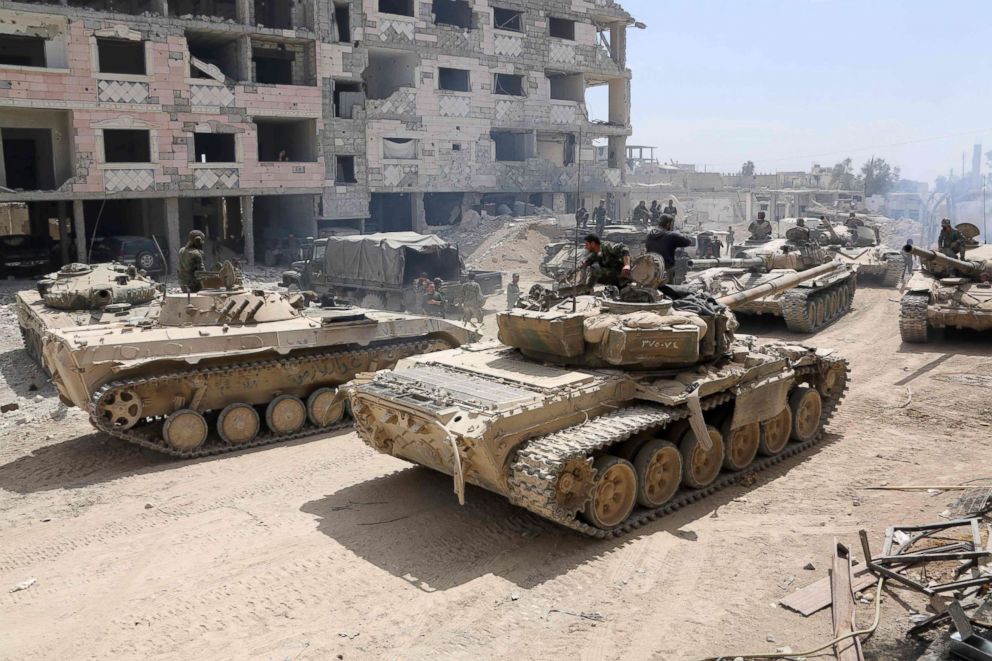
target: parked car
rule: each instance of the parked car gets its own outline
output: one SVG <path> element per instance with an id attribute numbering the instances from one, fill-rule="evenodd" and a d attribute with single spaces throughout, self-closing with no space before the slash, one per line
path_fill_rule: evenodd
<path id="1" fill-rule="evenodd" d="M 94 243 L 91 254 L 90 262 L 107 262 L 114 261 L 128 265 L 132 265 L 149 275 L 157 275 L 166 272 L 166 265 L 154 239 L 139 236 L 125 235 L 118 236 L 98 237 Z"/>
<path id="2" fill-rule="evenodd" d="M 44 274 L 50 271 L 52 267 L 52 260 L 50 240 L 47 236 L 41 236 L 22 234 L 0 236 L 0 273 L 5 277 L 10 274 L 24 277 Z"/>

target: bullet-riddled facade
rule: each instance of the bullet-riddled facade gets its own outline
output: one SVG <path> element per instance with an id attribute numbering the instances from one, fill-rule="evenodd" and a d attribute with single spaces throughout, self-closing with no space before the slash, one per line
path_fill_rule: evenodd
<path id="1" fill-rule="evenodd" d="M 173 257 L 189 229 L 205 230 L 212 244 L 253 261 L 271 260 L 286 237 L 345 231 L 420 229 L 457 222 L 464 210 L 524 202 L 565 211 L 575 207 L 575 191 L 620 202 L 625 141 L 630 132 L 630 73 L 625 64 L 626 32 L 633 19 L 611 0 L 490 1 L 445 0 L 64 0 L 60 2 L 0 2 L 0 202 L 27 202 L 33 231 L 65 236 L 63 257 L 85 258 L 94 235 L 155 235 Z M 602 118 L 589 121 L 586 91 L 601 86 L 607 107 Z"/>

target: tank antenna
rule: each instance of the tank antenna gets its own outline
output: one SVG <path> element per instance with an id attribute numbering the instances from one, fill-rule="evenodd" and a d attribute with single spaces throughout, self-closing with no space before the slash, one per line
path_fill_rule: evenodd
<path id="1" fill-rule="evenodd" d="M 572 312 L 575 313 L 577 305 L 577 287 L 574 282 L 577 270 L 578 245 L 579 239 L 579 224 L 578 215 L 576 212 L 575 219 L 575 231 L 573 249 L 573 263 L 572 276 L 573 280 L 572 289 Z M 581 201 L 582 147 L 582 126 L 580 124 L 576 149 L 577 171 L 576 206 L 576 211 L 581 208 Z"/>

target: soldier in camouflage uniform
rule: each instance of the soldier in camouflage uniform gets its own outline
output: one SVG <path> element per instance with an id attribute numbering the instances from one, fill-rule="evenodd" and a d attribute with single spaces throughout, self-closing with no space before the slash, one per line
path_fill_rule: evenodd
<path id="1" fill-rule="evenodd" d="M 607 242 L 602 242 L 597 234 L 590 234 L 585 237 L 585 250 L 592 254 L 581 264 L 583 269 L 591 269 L 589 280 L 587 281 L 590 286 L 597 284 L 611 285 L 622 287 L 629 282 L 631 259 L 629 250 L 623 243 Z"/>
<path id="2" fill-rule="evenodd" d="M 474 273 L 469 273 L 467 282 L 463 284 L 462 293 L 463 322 L 471 322 L 474 318 L 478 318 L 479 324 L 484 321 L 482 309 L 485 300 L 479 283 L 476 281 Z"/>
<path id="3" fill-rule="evenodd" d="M 203 288 L 196 276 L 196 272 L 205 270 L 203 251 L 205 235 L 196 229 L 189 233 L 186 245 L 179 250 L 178 278 L 180 286 L 185 293 L 194 293 L 199 291 Z"/>

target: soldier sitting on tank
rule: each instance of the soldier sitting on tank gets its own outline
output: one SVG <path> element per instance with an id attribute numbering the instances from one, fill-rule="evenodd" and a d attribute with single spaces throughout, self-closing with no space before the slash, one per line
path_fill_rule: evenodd
<path id="1" fill-rule="evenodd" d="M 646 224 L 648 221 L 650 216 L 645 201 L 641 201 L 634 209 L 632 212 L 632 220 L 636 223 Z"/>
<path id="2" fill-rule="evenodd" d="M 656 253 L 662 257 L 666 269 L 671 270 L 675 264 L 676 249 L 692 246 L 692 239 L 674 230 L 674 216 L 663 214 L 658 228 L 652 229 L 648 234 L 645 244 L 647 252 Z"/>
<path id="3" fill-rule="evenodd" d="M 809 228 L 806 227 L 804 218 L 798 218 L 796 222 L 796 226 L 790 238 L 794 243 L 808 243 L 810 239 L 810 235 Z"/>
<path id="4" fill-rule="evenodd" d="M 584 248 L 590 255 L 581 264 L 581 269 L 589 269 L 590 273 L 586 284 L 591 287 L 596 284 L 612 285 L 622 287 L 629 283 L 631 260 L 629 249 L 622 243 L 614 242 L 603 242 L 597 234 L 589 234 L 585 238 Z"/>
<path id="5" fill-rule="evenodd" d="M 938 238 L 938 250 L 943 254 L 949 257 L 965 259 L 965 237 L 957 230 L 952 227 L 950 219 L 944 218 L 941 222 L 941 229 Z"/>
<path id="6" fill-rule="evenodd" d="M 468 281 L 462 285 L 462 293 L 463 322 L 470 322 L 477 317 L 479 323 L 483 323 L 484 320 L 482 308 L 485 301 L 481 287 L 476 280 L 475 273 L 468 273 Z"/>
<path id="7" fill-rule="evenodd" d="M 751 240 L 756 241 L 764 241 L 770 238 L 772 233 L 772 227 L 770 223 L 766 218 L 765 212 L 759 212 L 756 220 L 749 225 L 748 230 Z"/>
<path id="8" fill-rule="evenodd" d="M 202 289 L 202 285 L 196 275 L 197 271 L 204 271 L 204 258 L 203 254 L 204 234 L 198 230 L 192 230 L 188 235 L 186 245 L 179 250 L 178 278 L 181 289 L 186 293 L 196 293 Z"/>
<path id="9" fill-rule="evenodd" d="M 853 212 L 851 212 L 845 222 L 845 226 L 851 229 L 855 229 L 858 227 L 863 226 L 864 222 L 857 218 L 856 214 Z"/>

